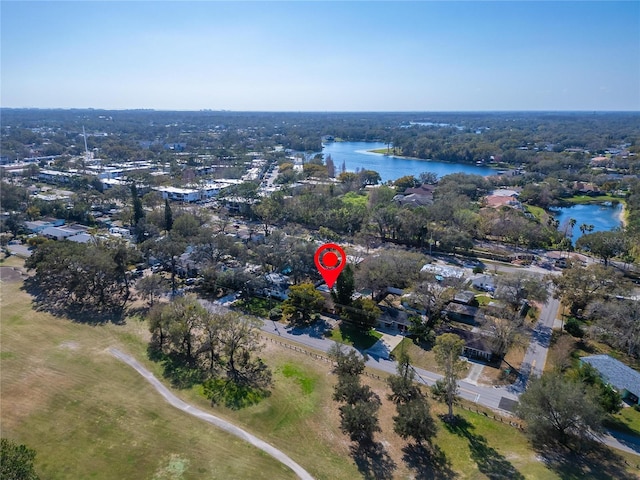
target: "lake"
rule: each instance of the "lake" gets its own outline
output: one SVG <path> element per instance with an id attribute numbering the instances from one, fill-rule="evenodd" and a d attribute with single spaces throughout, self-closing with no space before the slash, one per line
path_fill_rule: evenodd
<path id="1" fill-rule="evenodd" d="M 387 148 L 386 143 L 376 142 L 331 142 L 323 145 L 324 158 L 331 155 L 338 173 L 344 161 L 347 171 L 366 169 L 373 170 L 379 173 L 383 182 L 395 180 L 406 175 L 413 175 L 418 177 L 420 173 L 427 171 L 435 173 L 439 178 L 446 175 L 459 172 L 484 176 L 495 175 L 498 171 L 488 167 L 465 164 L 443 162 L 434 160 L 422 160 L 371 153 L 370 150 Z M 553 209 L 551 213 L 560 221 L 559 231 L 563 231 L 565 224 L 573 217 L 576 221 L 572 238 L 574 243 L 582 234 L 579 228 L 582 224 L 594 225 L 594 231 L 605 231 L 614 229 L 622 225 L 620 218 L 622 205 L 581 204 L 573 206 Z"/>
<path id="2" fill-rule="evenodd" d="M 484 176 L 495 175 L 498 171 L 488 167 L 431 160 L 421 160 L 390 155 L 382 155 L 369 152 L 371 150 L 387 148 L 386 143 L 374 142 L 333 142 L 323 145 L 324 159 L 330 154 L 336 167 L 336 172 L 340 171 L 343 161 L 347 171 L 354 171 L 358 169 L 374 170 L 380 174 L 382 182 L 391 181 L 407 175 L 419 176 L 419 174 L 427 171 L 435 173 L 439 178 L 446 175 L 459 172 Z"/>
<path id="3" fill-rule="evenodd" d="M 622 208 L 622 204 L 613 205 L 607 203 L 605 204 L 581 204 L 568 207 L 556 208 L 552 208 L 551 212 L 560 223 L 558 230 L 563 231 L 571 218 L 575 219 L 576 223 L 573 229 L 573 234 L 572 238 L 573 242 L 582 236 L 579 225 L 586 224 L 595 226 L 593 232 L 612 230 L 623 225 L 620 219 Z"/>

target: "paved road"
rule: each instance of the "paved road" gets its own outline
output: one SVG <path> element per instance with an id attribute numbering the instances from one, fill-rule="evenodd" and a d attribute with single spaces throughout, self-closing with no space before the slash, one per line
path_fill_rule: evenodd
<path id="1" fill-rule="evenodd" d="M 273 457 L 294 471 L 299 478 L 306 480 L 313 480 L 312 476 L 298 464 L 281 451 L 242 429 L 220 418 L 205 412 L 181 400 L 176 396 L 167 388 L 149 371 L 131 356 L 127 355 L 115 348 L 108 349 L 112 355 L 135 369 L 141 375 L 159 392 L 168 403 L 177 408 L 217 427 L 255 446 Z"/>
<path id="2" fill-rule="evenodd" d="M 317 321 L 315 326 L 310 328 L 288 328 L 280 323 L 269 320 L 263 320 L 262 331 L 269 333 L 325 353 L 336 343 L 332 340 L 328 339 L 322 334 L 330 326 Z M 476 385 L 463 381 L 459 381 L 459 396 L 476 403 L 497 410 L 502 410 L 506 413 L 509 413 L 499 405 L 503 397 L 510 400 L 517 400 L 517 392 L 510 391 L 510 387 L 492 387 Z M 396 361 L 369 356 L 367 366 L 394 375 L 397 371 Z M 425 385 L 431 386 L 443 376 L 436 373 L 414 367 L 418 380 Z M 200 300 L 204 307 L 215 311 L 226 308 L 205 300 Z"/>
<path id="3" fill-rule="evenodd" d="M 323 336 L 324 327 L 321 325 L 311 330 L 298 328 L 286 328 L 281 324 L 266 319 L 261 327 L 263 331 L 326 353 L 333 346 L 335 342 Z M 517 394 L 504 387 L 499 388 L 475 385 L 464 381 L 458 381 L 461 397 L 492 409 L 500 409 L 500 402 L 503 397 L 512 400 L 517 400 Z M 395 361 L 369 356 L 367 366 L 392 374 L 396 373 L 397 365 Z M 414 368 L 419 382 L 430 386 L 443 376 L 420 368 Z"/>
<path id="4" fill-rule="evenodd" d="M 526 380 L 506 387 L 492 387 L 476 385 L 463 381 L 459 381 L 459 396 L 472 402 L 506 414 L 511 413 L 500 406 L 504 400 L 516 401 L 526 385 Z M 319 351 L 326 352 L 333 346 L 335 342 L 324 337 L 323 333 L 327 326 L 320 323 L 314 328 L 308 329 L 294 328 L 288 328 L 280 323 L 269 320 L 263 320 L 262 331 L 278 336 L 282 338 Z M 531 358 L 535 361 L 533 374 L 540 375 L 546 359 L 551 333 L 551 327 L 547 330 L 546 326 L 550 321 L 552 327 L 559 304 L 556 299 L 550 299 L 541 312 L 541 320 L 536 328 L 540 334 L 531 341 L 537 345 Z M 600 441 L 609 446 L 633 454 L 640 455 L 640 438 L 629 436 L 624 436 L 616 432 L 608 432 Z M 391 374 L 395 374 L 397 365 L 395 361 L 369 356 L 366 366 Z M 426 385 L 430 386 L 443 377 L 437 373 L 414 367 L 418 381 Z M 200 300 L 205 307 L 214 310 L 229 309 L 204 300 Z"/>
<path id="5" fill-rule="evenodd" d="M 550 297 L 541 310 L 540 318 L 533 331 L 531 341 L 525 354 L 520 370 L 520 376 L 513 386 L 514 393 L 521 394 L 526 388 L 528 380 L 531 375 L 538 377 L 542 375 L 545 365 L 552 334 L 553 327 L 558 311 L 560 304 L 560 300 L 553 298 L 550 293 Z"/>

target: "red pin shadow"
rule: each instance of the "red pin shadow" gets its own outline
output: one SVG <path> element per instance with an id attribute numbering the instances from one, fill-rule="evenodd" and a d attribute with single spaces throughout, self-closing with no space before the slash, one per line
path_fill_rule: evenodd
<path id="1" fill-rule="evenodd" d="M 332 288 L 336 280 L 346 264 L 346 256 L 344 250 L 336 244 L 332 243 L 327 243 L 318 248 L 314 256 L 314 261 L 319 272 L 330 289 Z"/>

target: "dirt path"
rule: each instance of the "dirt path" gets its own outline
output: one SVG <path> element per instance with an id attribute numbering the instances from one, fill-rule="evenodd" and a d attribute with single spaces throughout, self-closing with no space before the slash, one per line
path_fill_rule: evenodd
<path id="1" fill-rule="evenodd" d="M 306 480 L 313 480 L 313 477 L 299 465 L 281 451 L 242 429 L 222 419 L 205 412 L 181 400 L 176 396 L 166 387 L 149 371 L 136 360 L 132 357 L 123 353 L 115 348 L 110 348 L 109 352 L 118 359 L 132 367 L 150 383 L 163 397 L 168 403 L 177 408 L 217 427 L 231 434 L 236 436 L 262 450 L 293 470 L 299 478 Z"/>

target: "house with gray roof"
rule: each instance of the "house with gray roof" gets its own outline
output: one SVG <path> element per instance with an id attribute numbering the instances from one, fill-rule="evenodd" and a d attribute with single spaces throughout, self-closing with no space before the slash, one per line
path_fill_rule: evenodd
<path id="1" fill-rule="evenodd" d="M 582 363 L 587 363 L 597 370 L 604 381 L 608 383 L 617 390 L 625 401 L 632 404 L 640 404 L 640 373 L 608 355 L 592 355 L 594 356 L 583 357 L 580 359 Z"/>

